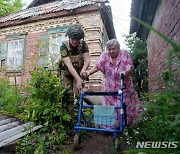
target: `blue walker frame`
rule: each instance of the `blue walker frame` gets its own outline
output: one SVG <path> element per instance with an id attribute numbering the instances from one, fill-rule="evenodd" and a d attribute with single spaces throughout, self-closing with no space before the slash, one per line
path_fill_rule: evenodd
<path id="1" fill-rule="evenodd" d="M 80 98 L 78 106 L 78 121 L 76 125 L 74 127 L 74 131 L 75 135 L 74 140 L 74 149 L 79 149 L 80 140 L 79 137 L 81 137 L 76 135 L 79 135 L 81 130 L 94 131 L 98 132 L 113 133 L 113 136 L 114 148 L 117 148 L 115 144 L 116 140 L 116 138 L 120 136 L 124 129 L 127 125 L 126 110 L 126 106 L 123 100 L 124 100 L 124 94 L 125 86 L 123 86 L 124 88 L 122 88 L 118 91 L 113 92 L 115 91 L 95 92 L 83 92 L 80 94 Z M 88 123 L 85 119 L 82 109 L 85 108 L 89 108 L 94 109 L 94 105 L 83 105 L 83 98 L 86 96 L 120 96 L 120 101 L 119 106 L 115 106 L 115 109 L 119 109 L 120 111 L 119 120 L 120 118 L 119 124 L 119 128 L 111 129 L 100 128 L 81 126 L 81 121 L 83 117 L 83 119 L 84 125 L 88 125 Z"/>
<path id="2" fill-rule="evenodd" d="M 122 87 L 120 90 L 116 91 L 95 92 L 88 92 L 88 91 L 80 93 L 80 98 L 78 106 L 78 121 L 76 125 L 74 127 L 74 134 L 75 132 L 74 141 L 74 148 L 75 150 L 80 148 L 80 131 L 83 130 L 92 131 L 109 133 L 113 133 L 113 141 L 115 150 L 117 147 L 118 149 L 118 144 L 119 138 L 118 138 L 121 134 L 126 126 L 127 126 L 126 107 L 125 103 L 124 102 L 124 90 L 126 89 L 126 85 L 124 83 L 124 78 L 125 78 L 124 74 L 121 73 L 121 83 Z M 119 106 L 115 106 L 115 109 L 119 109 L 120 110 L 119 119 L 119 128 L 111 129 L 100 128 L 92 127 L 88 127 L 88 123 L 84 117 L 82 109 L 85 108 L 89 108 L 94 109 L 94 105 L 83 105 L 83 98 L 86 96 L 118 96 L 120 97 Z M 81 119 L 83 118 L 84 125 L 87 125 L 87 127 L 83 126 L 81 126 Z"/>

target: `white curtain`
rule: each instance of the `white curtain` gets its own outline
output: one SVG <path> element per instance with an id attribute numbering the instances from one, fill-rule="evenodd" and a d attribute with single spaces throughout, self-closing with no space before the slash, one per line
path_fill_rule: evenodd
<path id="1" fill-rule="evenodd" d="M 63 33 L 59 34 L 52 34 L 50 37 L 49 49 L 50 53 L 50 61 L 53 60 L 53 63 L 57 63 L 60 57 L 60 47 L 62 44 L 62 42 L 68 40 L 68 37 L 65 37 L 65 34 Z"/>
<path id="2" fill-rule="evenodd" d="M 20 40 L 13 40 L 8 42 L 8 47 L 7 62 L 7 66 L 8 68 L 6 69 L 11 70 L 17 70 L 22 69 L 23 65 L 23 41 L 22 39 Z"/>

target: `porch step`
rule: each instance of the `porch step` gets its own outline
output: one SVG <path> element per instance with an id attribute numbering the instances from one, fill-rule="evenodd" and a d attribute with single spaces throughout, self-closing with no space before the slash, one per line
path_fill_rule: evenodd
<path id="1" fill-rule="evenodd" d="M 0 117 L 0 148 L 1 148 L 10 144 L 21 138 L 26 135 L 33 131 L 35 131 L 43 127 L 42 125 L 35 126 L 34 123 L 30 122 L 26 123 L 23 123 L 17 120 L 17 119 L 5 117 Z"/>

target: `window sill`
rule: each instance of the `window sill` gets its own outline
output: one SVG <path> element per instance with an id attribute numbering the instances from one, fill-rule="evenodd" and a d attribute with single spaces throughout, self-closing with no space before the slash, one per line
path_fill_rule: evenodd
<path id="1" fill-rule="evenodd" d="M 23 73 L 25 71 L 23 70 L 6 70 L 6 73 Z"/>

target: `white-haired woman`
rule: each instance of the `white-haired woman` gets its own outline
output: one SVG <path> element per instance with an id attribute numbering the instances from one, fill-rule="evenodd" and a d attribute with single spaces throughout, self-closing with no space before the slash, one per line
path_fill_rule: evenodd
<path id="1" fill-rule="evenodd" d="M 107 51 L 103 52 L 96 63 L 96 65 L 90 70 L 86 72 L 88 76 L 100 70 L 104 75 L 105 77 L 104 91 L 118 91 L 121 87 L 120 77 L 121 73 L 124 73 L 125 77 L 126 90 L 124 92 L 124 101 L 126 105 L 127 115 L 128 124 L 130 125 L 135 122 L 136 118 L 140 113 L 141 106 L 140 108 L 140 102 L 136 94 L 133 83 L 131 79 L 131 75 L 134 68 L 133 63 L 129 54 L 126 50 L 122 50 L 121 51 L 119 42 L 115 39 L 111 39 L 106 43 Z M 105 96 L 102 105 L 109 106 L 119 106 L 119 98 L 115 96 Z M 119 112 L 117 112 L 116 120 L 119 120 Z"/>

